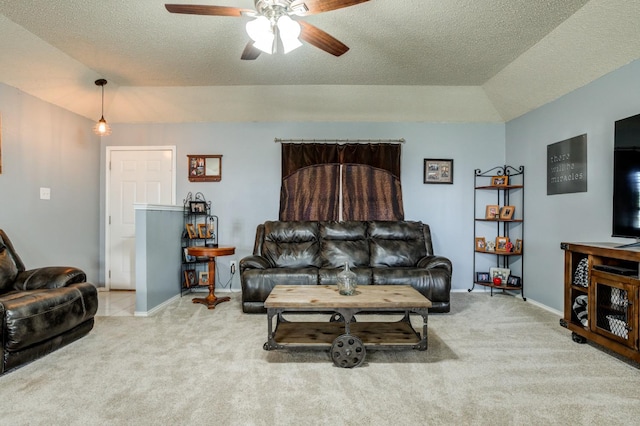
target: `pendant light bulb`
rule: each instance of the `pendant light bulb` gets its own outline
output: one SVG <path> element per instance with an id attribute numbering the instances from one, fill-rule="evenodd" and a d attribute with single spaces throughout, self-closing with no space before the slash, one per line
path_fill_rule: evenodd
<path id="1" fill-rule="evenodd" d="M 95 85 L 101 86 L 102 91 L 102 95 L 101 97 L 102 101 L 101 106 L 101 117 L 98 121 L 94 127 L 94 133 L 101 136 L 106 136 L 111 134 L 111 129 L 110 127 L 104 118 L 104 87 L 107 83 L 107 80 L 103 79 L 99 79 L 95 81 Z"/>

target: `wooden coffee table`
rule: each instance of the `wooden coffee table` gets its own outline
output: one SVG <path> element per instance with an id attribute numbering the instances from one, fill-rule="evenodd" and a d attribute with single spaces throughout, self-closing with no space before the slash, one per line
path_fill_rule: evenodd
<path id="1" fill-rule="evenodd" d="M 359 286 L 355 294 L 351 296 L 340 295 L 336 285 L 276 285 L 263 305 L 267 308 L 268 330 L 267 342 L 263 345 L 265 350 L 282 349 L 316 349 L 329 350 L 334 364 L 340 367 L 350 368 L 361 365 L 364 361 L 367 349 L 384 350 L 416 349 L 423 351 L 427 349 L 427 328 L 428 310 L 432 305 L 430 300 L 409 285 L 371 285 Z M 355 315 L 384 314 L 388 313 L 403 314 L 403 319 L 391 322 L 379 321 L 365 322 L 356 320 Z M 290 321 L 291 317 L 297 314 L 316 314 L 319 313 L 333 313 L 328 321 Z M 420 315 L 423 319 L 422 333 L 413 329 L 410 320 L 410 314 Z"/>

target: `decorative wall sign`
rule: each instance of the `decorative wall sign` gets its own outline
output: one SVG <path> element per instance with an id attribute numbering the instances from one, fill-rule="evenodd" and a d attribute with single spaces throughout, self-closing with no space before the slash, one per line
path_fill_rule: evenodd
<path id="1" fill-rule="evenodd" d="M 587 192 L 587 135 L 583 134 L 563 141 L 548 145 L 547 148 L 547 195 L 567 193 Z"/>

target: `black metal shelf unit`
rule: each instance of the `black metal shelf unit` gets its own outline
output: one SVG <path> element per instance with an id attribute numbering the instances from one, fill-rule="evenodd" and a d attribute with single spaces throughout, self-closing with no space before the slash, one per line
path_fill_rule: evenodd
<path id="1" fill-rule="evenodd" d="M 514 167 L 506 165 L 496 167 L 483 171 L 477 168 L 474 173 L 474 229 L 473 286 L 467 291 L 472 292 L 476 285 L 490 287 L 492 297 L 495 289 L 504 293 L 518 291 L 524 300 L 524 248 L 523 242 L 524 228 L 524 166 Z M 510 269 L 510 279 L 498 285 L 494 284 L 489 274 L 479 270 L 489 264 L 494 264 L 496 268 Z M 496 259 L 486 259 L 492 256 Z"/>
<path id="2" fill-rule="evenodd" d="M 201 282 L 201 276 L 208 271 L 207 266 L 208 258 L 204 257 L 200 257 L 190 256 L 187 251 L 188 247 L 197 246 L 218 247 L 218 217 L 211 214 L 211 202 L 206 200 L 203 194 L 199 192 L 194 195 L 189 192 L 183 202 L 183 225 L 181 241 L 181 263 L 182 267 L 181 282 L 181 295 L 196 288 L 203 287 L 207 287 L 207 282 Z"/>

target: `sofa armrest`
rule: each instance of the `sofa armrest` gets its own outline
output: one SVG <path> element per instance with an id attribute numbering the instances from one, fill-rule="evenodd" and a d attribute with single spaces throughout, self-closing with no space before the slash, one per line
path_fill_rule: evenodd
<path id="1" fill-rule="evenodd" d="M 439 268 L 446 269 L 450 275 L 452 272 L 452 265 L 449 259 L 442 256 L 426 256 L 419 261 L 417 267 L 426 269 Z"/>
<path id="2" fill-rule="evenodd" d="M 51 289 L 65 287 L 73 283 L 86 282 L 86 275 L 84 271 L 74 267 L 44 267 L 20 272 L 16 278 L 14 285 L 14 289 L 21 291 L 34 290 L 34 289 L 47 288 Z"/>
<path id="3" fill-rule="evenodd" d="M 241 274 L 244 270 L 251 269 L 267 269 L 272 267 L 272 266 L 267 259 L 261 256 L 256 255 L 252 255 L 241 259 L 239 263 L 240 270 Z"/>

